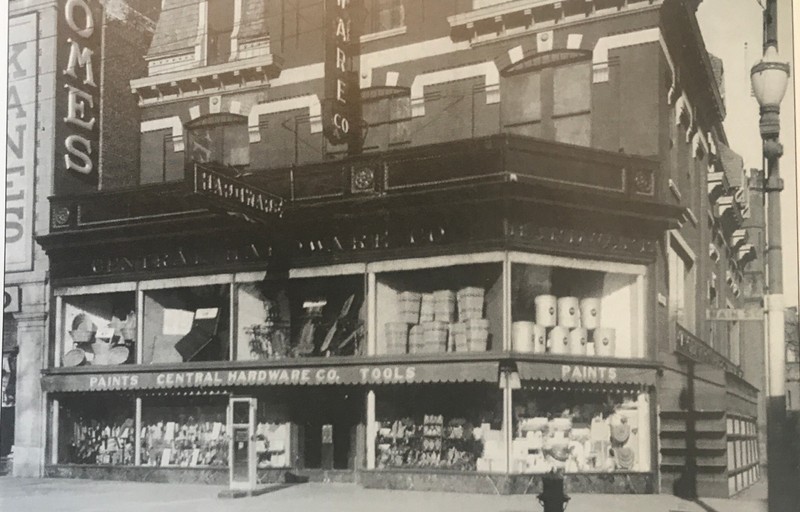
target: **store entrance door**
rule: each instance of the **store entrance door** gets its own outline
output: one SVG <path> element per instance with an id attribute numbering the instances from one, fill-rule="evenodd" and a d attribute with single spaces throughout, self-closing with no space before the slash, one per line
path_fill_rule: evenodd
<path id="1" fill-rule="evenodd" d="M 329 391 L 325 390 L 309 398 L 307 412 L 302 419 L 303 430 L 304 466 L 309 469 L 336 469 L 343 470 L 355 468 L 357 426 L 362 419 L 363 405 L 363 394 L 351 391 Z"/>
<path id="2" fill-rule="evenodd" d="M 230 436 L 229 454 L 230 468 L 230 488 L 238 490 L 253 490 L 256 486 L 256 459 L 255 436 L 255 424 L 257 405 L 257 399 L 249 397 L 231 397 L 229 402 L 227 423 Z"/>

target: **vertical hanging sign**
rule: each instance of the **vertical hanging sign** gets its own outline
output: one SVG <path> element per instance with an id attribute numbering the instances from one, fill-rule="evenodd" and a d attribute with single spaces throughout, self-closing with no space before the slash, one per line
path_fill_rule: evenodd
<path id="1" fill-rule="evenodd" d="M 36 129 L 37 76 L 38 42 L 38 20 L 36 12 L 9 19 L 9 33 L 7 125 L 6 195 L 5 268 L 6 272 L 29 271 L 33 269 L 33 248 Z"/>
<path id="2" fill-rule="evenodd" d="M 361 105 L 359 81 L 360 43 L 360 29 L 358 20 L 361 16 L 361 0 L 325 0 L 325 35 L 326 39 L 325 50 L 325 98 L 323 114 L 323 131 L 326 138 L 332 145 L 348 144 L 348 151 L 352 154 L 359 153 L 361 148 Z"/>
<path id="3" fill-rule="evenodd" d="M 56 100 L 54 181 L 54 194 L 59 195 L 92 191 L 97 189 L 99 176 L 100 82 L 102 11 L 96 0 L 59 0 L 57 37 Z"/>

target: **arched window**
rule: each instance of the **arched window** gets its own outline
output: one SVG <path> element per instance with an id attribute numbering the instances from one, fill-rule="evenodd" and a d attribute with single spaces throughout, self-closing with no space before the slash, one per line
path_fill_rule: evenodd
<path id="1" fill-rule="evenodd" d="M 187 143 L 186 148 L 188 160 L 195 162 L 235 167 L 243 167 L 250 164 L 247 117 L 228 113 L 206 115 L 186 124 Z"/>

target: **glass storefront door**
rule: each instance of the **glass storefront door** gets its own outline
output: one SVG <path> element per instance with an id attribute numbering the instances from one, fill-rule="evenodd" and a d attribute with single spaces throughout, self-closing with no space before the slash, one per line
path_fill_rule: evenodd
<path id="1" fill-rule="evenodd" d="M 230 451 L 230 489 L 253 489 L 256 484 L 256 460 L 255 437 L 255 424 L 257 405 L 257 399 L 248 397 L 231 397 L 228 410 L 228 429 L 231 434 Z"/>

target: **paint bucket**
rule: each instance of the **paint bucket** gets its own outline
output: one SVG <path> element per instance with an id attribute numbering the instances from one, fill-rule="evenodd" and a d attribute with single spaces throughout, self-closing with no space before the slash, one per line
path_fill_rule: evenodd
<path id="1" fill-rule="evenodd" d="M 420 293 L 408 291 L 404 291 L 399 294 L 398 302 L 399 310 L 399 320 L 409 324 L 415 324 L 419 323 L 421 297 Z"/>
<path id="2" fill-rule="evenodd" d="M 595 355 L 603 357 L 615 357 L 615 329 L 611 328 L 598 328 L 593 331 L 593 337 L 595 349 Z"/>
<path id="3" fill-rule="evenodd" d="M 484 352 L 488 350 L 489 324 L 488 319 L 473 319 L 465 321 L 468 350 L 471 352 Z"/>
<path id="4" fill-rule="evenodd" d="M 408 353 L 420 353 L 425 351 L 424 331 L 422 325 L 412 325 L 409 334 L 409 340 Z"/>
<path id="5" fill-rule="evenodd" d="M 434 321 L 434 297 L 432 293 L 425 293 L 421 295 L 421 302 L 419 323 L 422 323 Z"/>
<path id="6" fill-rule="evenodd" d="M 534 322 L 526 321 L 518 321 L 512 323 L 512 347 L 514 351 L 522 353 L 533 353 L 535 349 L 535 341 L 534 328 L 536 324 Z"/>
<path id="7" fill-rule="evenodd" d="M 447 348 L 448 334 L 448 325 L 450 324 L 440 321 L 422 323 L 425 352 L 432 353 L 444 352 Z"/>
<path id="8" fill-rule="evenodd" d="M 466 287 L 459 290 L 457 294 L 458 316 L 460 320 L 480 319 L 483 318 L 484 299 L 485 289 L 478 287 Z"/>
<path id="9" fill-rule="evenodd" d="M 547 328 L 541 325 L 537 324 L 534 327 L 534 354 L 543 354 L 547 352 Z"/>
<path id="10" fill-rule="evenodd" d="M 456 295 L 454 291 L 448 290 L 438 290 L 433 292 L 434 302 L 434 320 L 440 322 L 451 323 L 455 321 L 456 305 Z"/>
<path id="11" fill-rule="evenodd" d="M 69 351 L 64 354 L 62 362 L 64 367 L 74 367 L 81 366 L 86 364 L 86 353 L 83 349 L 77 348 Z"/>
<path id="12" fill-rule="evenodd" d="M 599 299 L 595 298 L 585 298 L 580 301 L 580 312 L 581 324 L 583 328 L 591 330 L 599 327 L 600 323 L 601 304 Z"/>
<path id="13" fill-rule="evenodd" d="M 569 332 L 567 328 L 560 326 L 556 326 L 551 329 L 548 338 L 548 342 L 549 352 L 555 354 L 567 354 L 569 349 Z"/>
<path id="14" fill-rule="evenodd" d="M 408 349 L 409 331 L 409 326 L 407 323 L 399 322 L 390 322 L 385 325 L 386 341 L 386 354 L 402 354 L 406 353 Z"/>
<path id="15" fill-rule="evenodd" d="M 551 295 L 541 295 L 534 298 L 536 319 L 536 324 L 546 327 L 554 327 L 556 324 L 556 306 L 557 300 L 555 296 Z"/>
<path id="16" fill-rule="evenodd" d="M 587 353 L 588 333 L 586 329 L 582 328 L 575 328 L 570 331 L 569 338 L 569 355 L 586 355 Z"/>
<path id="17" fill-rule="evenodd" d="M 468 352 L 467 335 L 467 325 L 463 322 L 458 322 L 456 323 L 451 323 L 449 327 L 449 351 L 460 352 Z"/>
<path id="18" fill-rule="evenodd" d="M 579 301 L 577 297 L 562 297 L 557 300 L 558 321 L 558 325 L 571 329 L 580 326 L 580 314 Z"/>
<path id="19" fill-rule="evenodd" d="M 109 365 L 118 365 L 123 364 L 127 361 L 130 354 L 129 348 L 123 345 L 119 345 L 110 349 L 107 359 Z"/>

